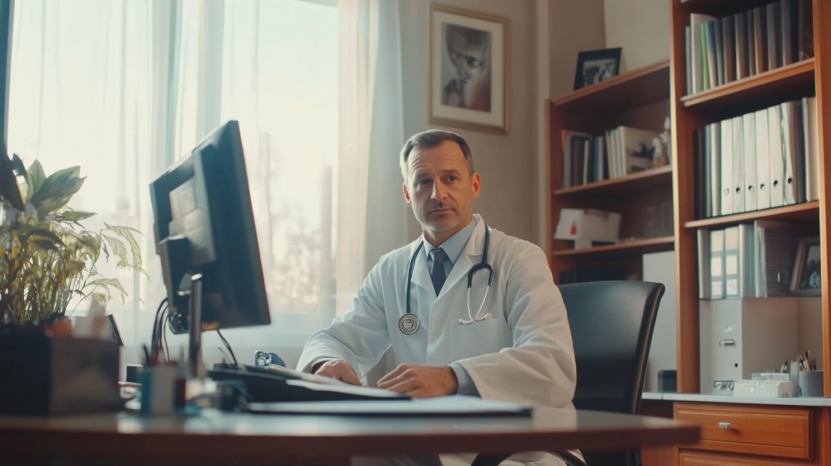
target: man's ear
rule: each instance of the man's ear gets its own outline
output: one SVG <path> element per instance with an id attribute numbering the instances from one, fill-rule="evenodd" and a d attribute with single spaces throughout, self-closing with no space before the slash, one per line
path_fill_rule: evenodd
<path id="1" fill-rule="evenodd" d="M 472 198 L 476 200 L 479 196 L 481 191 L 481 179 L 479 173 L 474 173 L 474 174 L 471 180 L 472 182 Z"/>
<path id="2" fill-rule="evenodd" d="M 402 183 L 403 191 L 405 199 L 408 205 L 412 206 L 412 201 L 407 187 L 406 182 Z"/>

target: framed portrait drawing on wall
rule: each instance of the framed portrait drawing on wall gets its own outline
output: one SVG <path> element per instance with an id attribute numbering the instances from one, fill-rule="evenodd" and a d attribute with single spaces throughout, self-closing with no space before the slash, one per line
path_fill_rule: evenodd
<path id="1" fill-rule="evenodd" d="M 508 111 L 507 78 L 509 23 L 508 19 L 432 4 L 430 27 L 430 75 L 429 116 L 432 123 L 503 134 L 508 134 Z"/>

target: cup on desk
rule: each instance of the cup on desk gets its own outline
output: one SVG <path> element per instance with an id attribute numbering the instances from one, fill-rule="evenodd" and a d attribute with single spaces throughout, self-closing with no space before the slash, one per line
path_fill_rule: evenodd
<path id="1" fill-rule="evenodd" d="M 801 391 L 801 396 L 806 397 L 820 397 L 824 396 L 824 385 L 823 381 L 824 371 L 799 371 L 798 384 Z"/>

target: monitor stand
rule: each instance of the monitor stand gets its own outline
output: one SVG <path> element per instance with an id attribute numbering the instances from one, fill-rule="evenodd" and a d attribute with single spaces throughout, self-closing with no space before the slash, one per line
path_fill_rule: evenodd
<path id="1" fill-rule="evenodd" d="M 202 340 L 202 275 L 198 270 L 186 272 L 180 284 L 178 292 L 179 296 L 189 296 L 188 303 L 188 337 L 188 375 L 201 380 L 205 375 L 201 352 Z"/>

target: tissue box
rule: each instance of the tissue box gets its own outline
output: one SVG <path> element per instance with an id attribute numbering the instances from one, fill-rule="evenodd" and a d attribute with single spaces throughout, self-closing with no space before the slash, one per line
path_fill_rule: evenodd
<path id="1" fill-rule="evenodd" d="M 48 337 L 41 335 L 12 335 L 0 337 L 0 414 L 48 415 L 118 410 L 122 405 L 118 383 L 119 349 L 117 342 L 104 340 L 63 337 Z"/>

